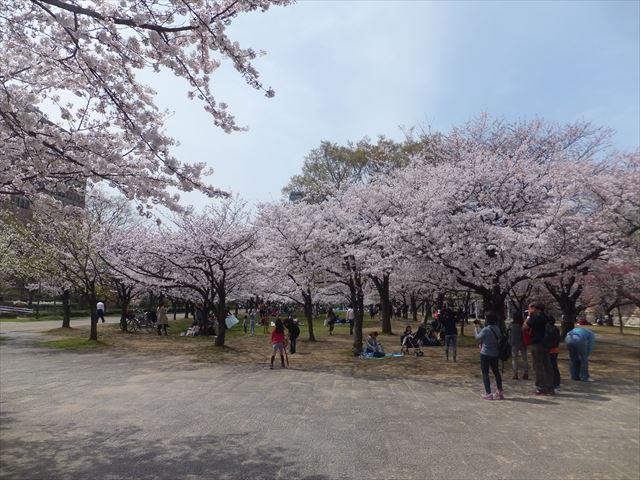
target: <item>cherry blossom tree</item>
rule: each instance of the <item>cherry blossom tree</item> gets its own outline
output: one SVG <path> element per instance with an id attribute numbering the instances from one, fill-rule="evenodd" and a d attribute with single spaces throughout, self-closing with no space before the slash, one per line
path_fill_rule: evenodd
<path id="1" fill-rule="evenodd" d="M 484 116 L 463 127 L 455 129 L 430 151 L 432 155 L 398 171 L 392 191 L 404 214 L 396 216 L 403 240 L 413 248 L 414 254 L 450 270 L 459 284 L 482 296 L 485 308 L 495 310 L 504 319 L 504 302 L 508 292 L 516 285 L 531 278 L 550 278 L 582 267 L 599 258 L 620 234 L 602 229 L 610 221 L 612 212 L 610 191 L 628 191 L 634 180 L 629 175 L 615 179 L 603 173 L 608 167 L 600 163 L 598 154 L 606 145 L 608 132 L 580 123 L 561 127 L 546 124 L 541 121 L 508 123 L 491 120 Z M 595 184 L 606 185 L 613 181 L 618 183 L 598 190 L 603 196 L 596 198 L 593 194 Z M 621 199 L 622 204 L 627 205 L 627 199 Z"/>
<path id="2" fill-rule="evenodd" d="M 259 240 L 255 255 L 255 264 L 260 273 L 261 281 L 254 286 L 262 292 L 288 299 L 303 307 L 308 327 L 310 341 L 315 341 L 313 318 L 313 307 L 324 287 L 332 283 L 326 269 L 327 258 L 331 255 L 323 242 L 324 233 L 322 229 L 324 225 L 320 206 L 306 203 L 291 203 L 289 204 L 263 204 L 259 206 L 256 224 Z"/>
<path id="3" fill-rule="evenodd" d="M 25 223 L 15 221 L 12 231 L 17 240 L 15 244 L 17 255 L 23 257 L 23 263 L 18 265 L 24 274 L 37 279 L 37 283 L 61 293 L 66 312 L 63 326 L 69 327 L 68 303 L 70 292 L 76 292 L 83 296 L 90 306 L 91 324 L 89 340 L 97 340 L 97 325 L 96 304 L 98 296 L 105 284 L 108 274 L 108 266 L 104 261 L 104 257 L 111 231 L 127 219 L 128 204 L 109 197 L 99 190 L 94 190 L 88 198 L 84 209 L 69 207 L 61 209 L 55 201 L 40 201 L 32 211 L 32 218 Z"/>
<path id="4" fill-rule="evenodd" d="M 253 225 L 249 221 L 249 212 L 244 201 L 234 197 L 207 206 L 202 213 L 190 213 L 186 215 L 175 215 L 168 226 L 161 225 L 156 229 L 138 229 L 129 236 L 127 251 L 132 252 L 113 267 L 121 274 L 141 282 L 156 290 L 177 298 L 202 301 L 207 311 L 213 307 L 217 320 L 216 346 L 224 346 L 226 327 L 225 320 L 227 312 L 226 306 L 229 296 L 244 289 L 252 268 L 250 253 L 255 243 L 255 233 Z"/>
<path id="5" fill-rule="evenodd" d="M 179 208 L 177 190 L 189 191 L 197 189 L 213 197 L 225 194 L 203 182 L 203 176 L 209 173 L 204 163 L 183 163 L 171 155 L 171 148 L 176 142 L 162 129 L 166 112 L 161 112 L 154 102 L 154 89 L 139 80 L 137 74 L 143 69 L 149 72 L 169 72 L 185 81 L 187 97 L 201 101 L 215 125 L 228 132 L 240 129 L 225 103 L 215 99 L 210 86 L 211 75 L 226 61 L 233 65 L 249 86 L 273 97 L 273 89 L 264 87 L 252 62 L 259 54 L 254 49 L 241 47 L 228 36 L 227 28 L 237 16 L 257 10 L 266 11 L 271 5 L 286 5 L 290 0 L 200 0 L 155 2 L 149 0 L 95 1 L 59 0 L 4 0 L 0 12 L 0 50 L 4 53 L 0 68 L 0 195 L 32 195 L 43 190 L 52 192 L 68 188 L 70 184 L 103 181 L 119 190 L 129 199 L 136 199 L 142 209 L 160 203 L 175 209 Z"/>

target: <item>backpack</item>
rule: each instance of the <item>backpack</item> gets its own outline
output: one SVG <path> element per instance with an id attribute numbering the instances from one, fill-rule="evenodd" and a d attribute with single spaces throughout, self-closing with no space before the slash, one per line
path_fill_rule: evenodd
<path id="1" fill-rule="evenodd" d="M 511 356 L 511 346 L 509 342 L 508 336 L 502 333 L 502 331 L 500 337 L 499 337 L 491 327 L 490 329 L 496 338 L 498 342 L 498 358 L 503 362 L 508 360 Z"/>
<path id="2" fill-rule="evenodd" d="M 560 339 L 560 333 L 558 328 L 551 322 L 547 322 L 545 325 L 545 329 L 543 338 L 541 344 L 546 348 L 550 349 L 559 345 Z"/>

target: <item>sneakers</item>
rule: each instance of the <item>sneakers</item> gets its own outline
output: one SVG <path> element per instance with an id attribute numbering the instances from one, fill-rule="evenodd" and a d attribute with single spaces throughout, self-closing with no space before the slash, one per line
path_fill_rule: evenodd
<path id="1" fill-rule="evenodd" d="M 497 390 L 493 395 L 493 400 L 504 400 L 504 394 L 503 390 Z"/>
<path id="2" fill-rule="evenodd" d="M 555 395 L 555 391 L 553 389 L 545 390 L 541 389 L 537 389 L 535 392 L 535 395 L 540 396 L 551 396 Z"/>
<path id="3" fill-rule="evenodd" d="M 528 373 L 524 373 L 522 377 L 523 380 L 528 380 L 529 378 Z"/>
<path id="4" fill-rule="evenodd" d="M 484 400 L 492 400 L 494 399 L 492 394 L 490 393 L 483 395 L 482 398 Z"/>

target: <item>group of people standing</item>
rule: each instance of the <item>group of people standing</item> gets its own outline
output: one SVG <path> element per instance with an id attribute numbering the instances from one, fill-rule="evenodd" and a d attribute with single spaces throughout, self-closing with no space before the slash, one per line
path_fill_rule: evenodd
<path id="1" fill-rule="evenodd" d="M 561 340 L 560 331 L 555 325 L 555 318 L 546 312 L 544 304 L 540 302 L 531 302 L 528 307 L 526 320 L 517 311 L 509 329 L 508 336 L 511 352 L 513 379 L 518 380 L 520 368 L 522 365 L 522 379 L 526 381 L 529 377 L 528 351 L 531 351 L 535 376 L 536 395 L 550 396 L 555 394 L 561 383 L 558 361 L 559 345 Z M 480 364 L 485 392 L 482 398 L 486 400 L 503 399 L 502 378 L 499 367 L 499 350 L 502 334 L 498 324 L 498 316 L 492 312 L 486 312 L 485 317 L 486 327 L 481 328 L 479 322 L 475 322 L 475 338 L 481 344 Z M 595 341 L 595 335 L 588 329 L 578 326 L 567 333 L 565 340 L 570 356 L 570 372 L 572 381 L 589 381 L 588 360 Z M 492 394 L 489 373 L 490 369 L 495 378 L 497 390 Z"/>
<path id="2" fill-rule="evenodd" d="M 297 340 L 300 334 L 299 321 L 290 315 L 284 322 L 280 319 L 275 320 L 273 329 L 271 335 L 272 353 L 270 361 L 270 368 L 273 370 L 276 353 L 279 353 L 281 361 L 281 367 L 286 369 L 285 362 L 286 350 L 289 346 L 289 353 L 296 354 Z M 285 328 L 287 332 L 285 336 Z"/>

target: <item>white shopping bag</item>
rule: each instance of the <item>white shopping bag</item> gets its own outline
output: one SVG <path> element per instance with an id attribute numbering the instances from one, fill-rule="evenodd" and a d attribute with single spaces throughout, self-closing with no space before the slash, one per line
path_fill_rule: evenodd
<path id="1" fill-rule="evenodd" d="M 226 317 L 225 322 L 227 329 L 229 329 L 239 323 L 239 320 L 233 315 L 229 315 L 231 316 Z"/>

